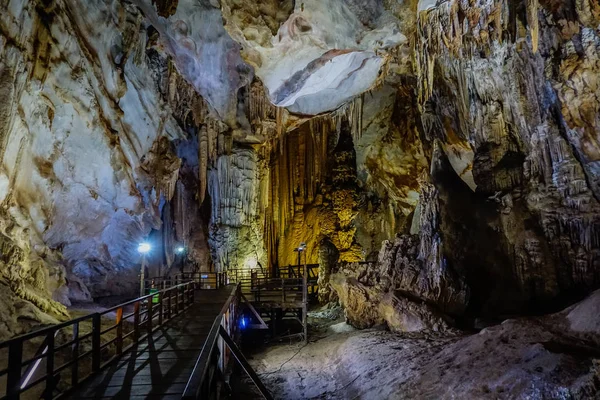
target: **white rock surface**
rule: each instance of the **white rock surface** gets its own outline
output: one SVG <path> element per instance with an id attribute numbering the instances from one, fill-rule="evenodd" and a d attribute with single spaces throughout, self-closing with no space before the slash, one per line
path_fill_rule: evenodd
<path id="1" fill-rule="evenodd" d="M 235 127 L 237 112 L 237 93 L 239 88 L 249 83 L 252 78 L 251 70 L 243 61 L 240 55 L 238 44 L 233 41 L 224 28 L 220 10 L 210 0 L 178 0 L 176 13 L 168 18 L 160 17 L 149 0 L 135 0 L 154 27 L 159 31 L 161 42 L 167 52 L 172 56 L 179 71 L 196 89 L 214 109 L 221 119 Z"/>
<path id="2" fill-rule="evenodd" d="M 384 64 L 386 51 L 408 41 L 399 29 L 398 21 L 384 10 L 379 1 L 372 1 L 367 7 L 363 4 L 354 5 L 353 2 L 308 0 L 303 2 L 297 2 L 294 11 L 276 34 L 269 38 L 271 32 L 255 35 L 263 27 L 254 25 L 242 26 L 236 25 L 231 15 L 235 10 L 231 1 L 223 1 L 223 11 L 227 23 L 226 27 L 230 33 L 244 48 L 246 59 L 255 69 L 257 74 L 268 89 L 271 100 L 275 105 L 288 108 L 291 112 L 313 115 L 333 110 L 372 87 L 380 75 L 380 70 Z"/>
<path id="3" fill-rule="evenodd" d="M 277 345 L 253 355 L 250 361 L 258 374 L 275 398 L 296 399 L 316 398 L 335 399 L 532 399 L 597 399 L 599 392 L 597 350 L 589 347 L 586 337 L 568 328 L 568 321 L 576 313 L 584 315 L 583 309 L 598 305 L 598 292 L 563 314 L 529 319 L 513 319 L 470 335 L 423 333 L 396 334 L 391 332 L 368 330 L 349 332 L 329 328 L 323 337 L 313 337 L 307 346 L 295 345 Z M 600 331 L 595 329 L 596 339 Z"/>
<path id="4" fill-rule="evenodd" d="M 69 0 L 56 1 L 50 24 L 43 22 L 33 1 L 13 1 L 0 15 L 0 92 L 5 102 L 0 111 L 0 163 L 0 196 L 2 207 L 20 227 L 28 232 L 32 252 L 42 256 L 53 251 L 61 251 L 64 258 L 62 264 L 79 275 L 85 283 L 98 282 L 92 295 L 101 295 L 132 289 L 116 277 L 118 273 L 136 276 L 139 257 L 135 247 L 152 228 L 160 227 L 160 203 L 168 194 L 164 187 L 154 184 L 156 177 L 143 170 L 145 159 L 157 139 L 162 136 L 173 139 L 185 136 L 173 118 L 170 109 L 160 97 L 145 61 L 146 35 L 141 26 L 142 17 L 135 7 L 116 1 L 98 1 L 85 3 Z M 53 278 L 55 287 L 64 284 L 65 272 Z"/>

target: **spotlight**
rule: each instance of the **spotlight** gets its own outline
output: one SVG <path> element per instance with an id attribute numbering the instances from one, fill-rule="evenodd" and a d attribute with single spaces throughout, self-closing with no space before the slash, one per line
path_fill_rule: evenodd
<path id="1" fill-rule="evenodd" d="M 178 246 L 175 250 L 176 250 L 176 252 L 180 254 L 184 252 L 185 250 L 186 249 L 182 246 Z"/>
<path id="2" fill-rule="evenodd" d="M 147 253 L 151 250 L 151 246 L 149 243 L 143 242 L 138 245 L 138 252 L 142 254 L 146 254 Z"/>

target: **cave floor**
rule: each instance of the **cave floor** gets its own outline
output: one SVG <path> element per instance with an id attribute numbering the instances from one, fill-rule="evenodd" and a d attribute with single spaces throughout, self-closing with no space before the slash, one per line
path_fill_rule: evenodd
<path id="1" fill-rule="evenodd" d="M 276 399 L 525 399 L 600 399 L 600 353 L 593 335 L 564 334 L 568 329 L 563 316 L 509 320 L 474 334 L 454 333 L 393 333 L 383 329 L 357 330 L 346 324 L 342 318 L 331 320 L 311 318 L 312 334 L 308 345 L 293 342 L 271 345 L 248 356 L 252 365 Z"/>

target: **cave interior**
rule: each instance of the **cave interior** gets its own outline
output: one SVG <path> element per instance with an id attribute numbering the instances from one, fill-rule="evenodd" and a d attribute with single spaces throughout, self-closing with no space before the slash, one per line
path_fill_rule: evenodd
<path id="1" fill-rule="evenodd" d="M 0 0 L 0 341 L 73 318 L 79 311 L 138 296 L 141 264 L 146 277 L 242 270 L 276 275 L 282 267 L 298 264 L 298 245 L 306 244 L 302 262 L 318 265 L 318 297 L 310 312 L 313 340 L 306 346 L 274 344 L 255 352 L 252 364 L 276 398 L 365 398 L 600 399 L 600 4 L 595 0 L 39 0 Z M 147 255 L 139 252 L 141 242 L 150 246 Z"/>

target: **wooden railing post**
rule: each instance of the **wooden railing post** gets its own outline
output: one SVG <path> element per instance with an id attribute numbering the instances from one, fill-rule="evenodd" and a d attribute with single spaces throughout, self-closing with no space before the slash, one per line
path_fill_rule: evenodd
<path id="1" fill-rule="evenodd" d="M 116 316 L 116 352 L 117 356 L 122 354 L 123 346 L 123 326 L 122 322 L 123 312 L 123 308 L 121 307 L 117 309 Z"/>
<path id="2" fill-rule="evenodd" d="M 172 309 L 172 298 L 171 300 L 172 294 L 172 289 L 170 289 L 166 292 L 167 298 L 167 319 L 170 319 L 172 314 L 171 315 Z"/>
<path id="3" fill-rule="evenodd" d="M 7 398 L 11 400 L 17 400 L 20 398 L 19 389 L 20 391 L 21 371 L 23 343 L 22 341 L 13 342 L 9 347 L 8 371 L 7 382 Z"/>
<path id="4" fill-rule="evenodd" d="M 140 301 L 137 301 L 134 305 L 134 325 L 133 330 L 134 328 L 134 335 L 133 333 L 134 338 L 134 342 L 136 342 L 136 344 L 138 340 L 140 335 L 139 331 L 140 319 Z"/>
<path id="5" fill-rule="evenodd" d="M 158 312 L 158 325 L 159 327 L 162 326 L 163 322 L 163 293 L 159 293 L 158 296 L 159 301 L 158 302 L 159 311 Z"/>
<path id="6" fill-rule="evenodd" d="M 302 317 L 303 329 L 304 340 L 305 344 L 308 344 L 308 336 L 307 313 L 307 309 L 308 293 L 307 291 L 308 273 L 306 261 L 305 261 L 303 273 L 302 285 L 303 307 L 303 313 Z"/>
<path id="7" fill-rule="evenodd" d="M 46 357 L 46 387 L 44 393 L 44 398 L 47 400 L 52 400 L 54 388 L 56 384 L 54 376 L 54 346 L 55 348 L 54 333 L 56 332 L 49 331 L 46 336 L 46 344 L 47 348 Z"/>
<path id="8" fill-rule="evenodd" d="M 99 371 L 100 367 L 100 356 L 101 334 L 101 316 L 99 313 L 95 313 L 92 318 L 92 371 L 95 372 Z"/>
<path id="9" fill-rule="evenodd" d="M 149 339 L 152 333 L 153 317 L 153 297 L 151 297 L 147 299 L 147 327 L 148 335 Z"/>
<path id="10" fill-rule="evenodd" d="M 79 322 L 73 323 L 72 340 L 74 341 L 71 348 L 71 355 L 73 363 L 71 367 L 71 384 L 74 388 L 78 383 L 79 349 L 80 344 L 79 341 Z"/>

